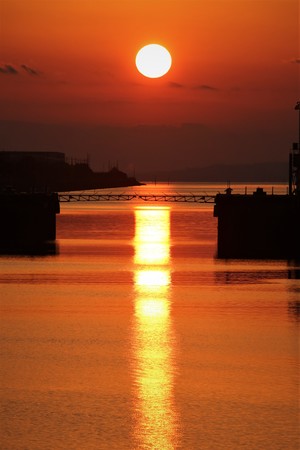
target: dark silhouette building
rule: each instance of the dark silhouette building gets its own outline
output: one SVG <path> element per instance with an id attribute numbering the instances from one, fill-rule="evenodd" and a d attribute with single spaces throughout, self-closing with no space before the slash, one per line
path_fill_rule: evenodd
<path id="1" fill-rule="evenodd" d="M 31 192 L 52 192 L 95 189 L 130 186 L 140 184 L 134 177 L 128 177 L 125 173 L 114 167 L 109 172 L 95 172 L 89 167 L 88 160 L 84 160 L 80 161 L 72 159 L 68 163 L 64 153 L 56 152 L 26 152 L 14 151 L 12 152 L 0 151 L 0 189 L 4 189 L 9 186 L 18 191 Z"/>

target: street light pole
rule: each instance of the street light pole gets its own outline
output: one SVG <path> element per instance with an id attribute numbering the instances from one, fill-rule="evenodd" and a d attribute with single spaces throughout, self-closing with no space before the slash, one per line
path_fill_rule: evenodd
<path id="1" fill-rule="evenodd" d="M 296 103 L 295 110 L 298 110 L 299 121 L 298 128 L 298 150 L 300 150 L 300 101 L 299 101 Z"/>
<path id="2" fill-rule="evenodd" d="M 299 126 L 298 131 L 299 133 L 297 146 L 293 155 L 293 175 L 295 187 L 295 190 L 296 194 L 300 195 L 300 101 L 297 101 L 295 108 L 298 112 L 299 116 Z"/>

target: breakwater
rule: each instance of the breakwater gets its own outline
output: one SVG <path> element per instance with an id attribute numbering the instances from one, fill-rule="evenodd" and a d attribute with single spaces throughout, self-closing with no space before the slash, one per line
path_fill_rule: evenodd
<path id="1" fill-rule="evenodd" d="M 49 194 L 45 193 L 24 193 L 4 192 L 0 194 L 0 207 L 1 211 L 0 230 L 0 248 L 2 251 L 34 249 L 46 243 L 55 241 L 56 237 L 56 216 L 60 211 L 60 207 L 58 194 L 54 193 Z"/>
<path id="2" fill-rule="evenodd" d="M 219 258 L 244 258 L 271 259 L 300 258 L 300 197 L 296 195 L 268 195 L 259 187 L 252 195 L 226 194 L 218 194 L 215 199 L 214 216 L 218 218 L 218 235 L 217 254 Z"/>

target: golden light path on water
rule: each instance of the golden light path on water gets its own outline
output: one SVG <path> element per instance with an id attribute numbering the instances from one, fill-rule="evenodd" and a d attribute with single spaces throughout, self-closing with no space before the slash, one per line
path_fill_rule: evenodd
<path id="1" fill-rule="evenodd" d="M 135 429 L 134 433 L 137 448 L 173 449 L 177 441 L 177 428 L 176 413 L 173 398 L 174 376 L 175 367 L 174 360 L 174 339 L 170 314 L 170 284 L 171 280 L 170 269 L 170 208 L 146 209 L 136 208 L 135 213 L 135 272 L 134 276 L 135 288 L 135 309 L 133 331 L 133 348 L 135 400 Z"/>

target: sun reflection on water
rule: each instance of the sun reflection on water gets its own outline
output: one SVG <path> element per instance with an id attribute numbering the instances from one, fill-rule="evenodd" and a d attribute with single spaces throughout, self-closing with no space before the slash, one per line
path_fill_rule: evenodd
<path id="1" fill-rule="evenodd" d="M 138 448 L 172 449 L 176 446 L 177 436 L 176 413 L 173 400 L 174 370 L 174 339 L 170 314 L 170 285 L 171 281 L 170 268 L 170 208 L 156 209 L 135 209 L 135 256 L 134 260 L 136 267 L 134 275 L 135 291 L 135 309 L 133 333 L 133 348 L 135 400 L 135 440 Z"/>
<path id="2" fill-rule="evenodd" d="M 170 258 L 170 212 L 169 208 L 160 208 L 158 209 L 135 209 L 135 216 L 135 264 L 150 265 L 168 265 Z"/>

